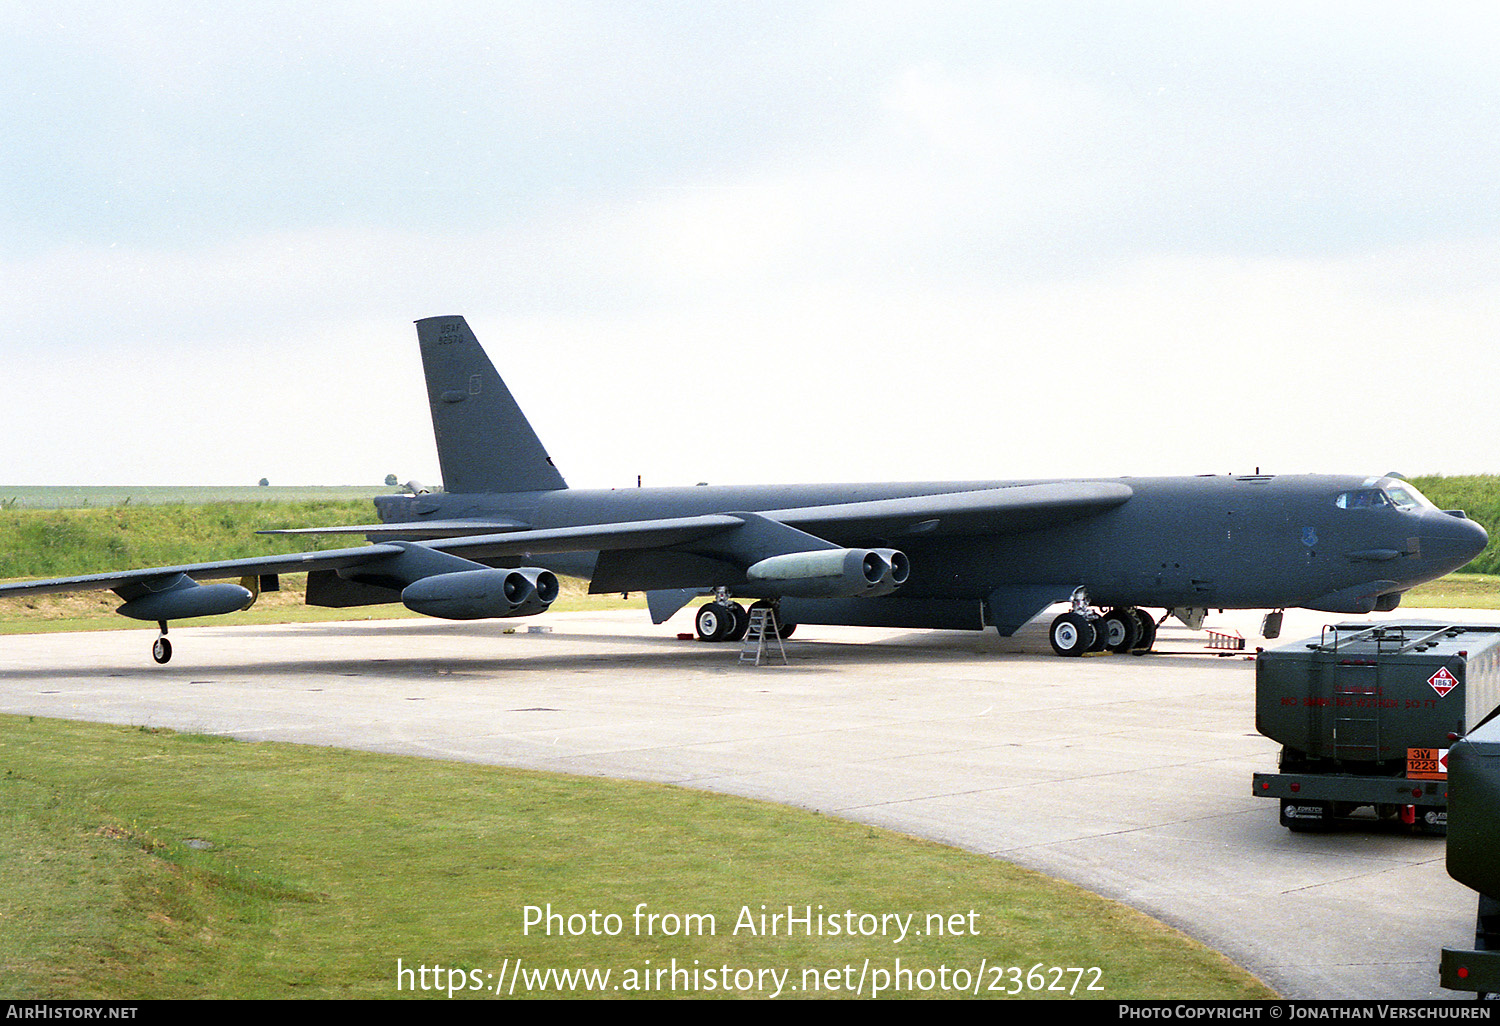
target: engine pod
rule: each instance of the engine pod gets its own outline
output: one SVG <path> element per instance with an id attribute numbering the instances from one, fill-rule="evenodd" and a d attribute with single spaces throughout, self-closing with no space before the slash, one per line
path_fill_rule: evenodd
<path id="1" fill-rule="evenodd" d="M 888 549 L 827 549 L 783 554 L 761 560 L 747 568 L 746 577 L 751 583 L 766 585 L 782 596 L 808 598 L 865 596 L 870 597 L 891 593 L 905 581 L 909 572 L 909 563 L 904 553 Z"/>
<path id="2" fill-rule="evenodd" d="M 426 577 L 407 586 L 401 593 L 403 605 L 418 613 L 439 618 L 465 620 L 533 615 L 545 611 L 559 594 L 557 578 L 548 570 L 537 568 L 518 568 L 463 571 Z"/>

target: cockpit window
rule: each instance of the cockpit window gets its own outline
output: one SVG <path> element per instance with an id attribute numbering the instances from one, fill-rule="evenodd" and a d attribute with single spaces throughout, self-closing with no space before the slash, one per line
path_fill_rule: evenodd
<path id="1" fill-rule="evenodd" d="M 1388 478 L 1380 480 L 1379 487 L 1369 486 L 1340 493 L 1334 500 L 1335 506 L 1341 509 L 1395 508 L 1405 512 L 1426 508 L 1436 508 L 1415 487 L 1406 482 Z"/>
<path id="2" fill-rule="evenodd" d="M 1390 482 L 1385 484 L 1384 491 L 1395 506 L 1403 511 L 1409 511 L 1433 505 L 1417 489 L 1406 483 Z"/>
<path id="3" fill-rule="evenodd" d="M 1335 505 L 1342 509 L 1364 509 L 1391 506 L 1391 502 L 1381 490 L 1374 488 L 1364 488 L 1341 493 L 1335 500 Z"/>

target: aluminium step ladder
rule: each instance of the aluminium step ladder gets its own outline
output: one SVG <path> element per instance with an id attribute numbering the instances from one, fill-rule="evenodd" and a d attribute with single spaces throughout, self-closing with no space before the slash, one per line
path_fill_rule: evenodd
<path id="1" fill-rule="evenodd" d="M 750 618 L 739 659 L 740 663 L 752 662 L 756 667 L 761 665 L 764 658 L 768 663 L 772 655 L 769 650 L 772 645 L 784 666 L 788 663 L 774 609 L 766 606 L 750 610 Z"/>

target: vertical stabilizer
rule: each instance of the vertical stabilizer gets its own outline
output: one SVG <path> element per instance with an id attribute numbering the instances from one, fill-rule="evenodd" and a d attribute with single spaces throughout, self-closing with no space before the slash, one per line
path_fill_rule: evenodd
<path id="1" fill-rule="evenodd" d="M 424 318 L 416 322 L 444 488 L 454 493 L 513 492 L 563 489 L 567 486 L 542 444 L 462 316 Z"/>

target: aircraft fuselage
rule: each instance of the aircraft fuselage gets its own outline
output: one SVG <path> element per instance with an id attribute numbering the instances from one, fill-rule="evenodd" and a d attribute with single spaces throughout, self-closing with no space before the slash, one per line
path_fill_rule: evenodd
<path id="1" fill-rule="evenodd" d="M 1110 606 L 1273 608 L 1303 606 L 1339 612 L 1364 612 L 1395 601 L 1401 591 L 1459 568 L 1483 548 L 1486 537 L 1482 526 L 1421 501 L 1406 510 L 1393 504 L 1339 506 L 1340 497 L 1377 491 L 1382 479 L 1335 476 L 1252 475 L 1114 479 L 1132 494 L 1113 508 L 1031 530 L 938 532 L 935 523 L 904 526 L 881 536 L 826 528 L 818 533 L 838 545 L 896 547 L 910 556 L 911 576 L 898 592 L 902 600 L 990 600 L 998 590 L 1045 587 L 1064 593 L 1082 585 L 1093 603 Z M 563 490 L 496 495 L 463 494 L 381 498 L 381 515 L 386 522 L 469 517 L 509 517 L 541 529 L 681 517 L 735 510 L 758 512 L 1049 483 L 1034 481 L 961 482 Z M 629 591 L 678 586 L 657 562 L 637 574 L 614 572 L 595 591 Z M 593 579 L 599 566 L 597 553 L 538 555 L 526 561 Z"/>

